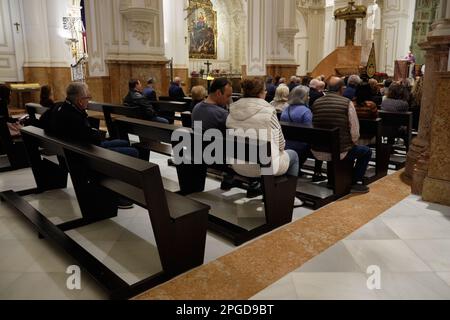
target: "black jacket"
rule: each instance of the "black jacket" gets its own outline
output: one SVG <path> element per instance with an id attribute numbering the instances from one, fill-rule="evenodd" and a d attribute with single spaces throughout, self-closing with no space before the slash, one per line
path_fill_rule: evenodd
<path id="1" fill-rule="evenodd" d="M 65 101 L 65 102 L 58 104 L 53 108 L 44 113 L 40 119 L 40 126 L 48 133 L 57 137 L 74 141 L 93 144 L 100 145 L 101 141 L 101 135 L 99 131 L 92 128 L 88 120 L 88 116 L 87 112 L 78 108 L 69 101 Z"/>
<path id="2" fill-rule="evenodd" d="M 146 97 L 139 92 L 137 91 L 129 91 L 128 95 L 124 98 L 123 104 L 127 106 L 132 107 L 140 108 L 146 118 L 153 119 L 156 115 L 156 113 L 152 105 L 152 101 L 151 101 Z"/>

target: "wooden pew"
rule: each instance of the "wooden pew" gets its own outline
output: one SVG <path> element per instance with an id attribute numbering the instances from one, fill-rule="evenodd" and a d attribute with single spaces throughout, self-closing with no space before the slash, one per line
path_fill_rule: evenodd
<path id="1" fill-rule="evenodd" d="M 181 113 L 186 111 L 189 109 L 190 103 L 189 103 L 185 101 L 181 102 L 175 101 L 155 101 L 157 102 L 152 102 L 153 107 L 157 111 L 158 115 L 167 119 L 168 119 L 170 124 L 173 124 L 175 120 L 181 120 L 181 117 L 177 116 L 176 117 L 176 113 Z"/>
<path id="2" fill-rule="evenodd" d="M 20 137 L 16 138 L 11 137 L 8 127 L 7 123 L 7 119 L 0 115 L 0 148 L 6 155 L 9 163 L 6 163 L 0 167 L 0 172 L 4 172 L 17 170 L 29 167 L 28 159 L 25 147 L 21 138 Z"/>
<path id="3" fill-rule="evenodd" d="M 382 119 L 360 119 L 360 131 L 361 139 L 370 140 L 375 138 L 375 167 L 369 167 L 366 173 L 364 182 L 367 184 L 370 184 L 386 176 L 388 172 L 390 154 L 391 152 L 392 146 L 383 143 L 382 126 Z"/>
<path id="4" fill-rule="evenodd" d="M 396 113 L 395 112 L 379 111 L 379 116 L 382 120 L 382 136 L 386 138 L 403 138 L 405 141 L 405 148 L 400 151 L 407 152 L 409 151 L 409 147 L 412 140 L 412 136 L 413 116 L 412 112 Z M 395 154 L 391 156 L 390 165 L 394 166 L 397 171 L 405 167 L 406 163 L 406 156 Z M 406 134 L 402 136 L 399 132 L 400 127 L 406 127 Z M 394 149 L 398 148 L 394 146 Z"/>
<path id="5" fill-rule="evenodd" d="M 39 127 L 39 122 L 37 116 L 38 115 L 42 116 L 45 112 L 49 110 L 49 109 L 39 104 L 33 103 L 27 103 L 26 105 L 26 109 L 29 116 L 29 121 L 31 126 Z"/>
<path id="6" fill-rule="evenodd" d="M 293 205 L 296 191 L 297 177 L 289 177 L 285 176 L 279 177 L 269 176 L 265 176 L 261 179 L 263 187 L 265 208 L 266 223 L 249 230 L 215 215 L 213 209 L 209 215 L 209 229 L 218 233 L 233 241 L 234 245 L 239 245 L 292 221 Z M 147 137 L 147 138 L 177 145 L 179 141 L 172 141 L 172 135 L 175 130 L 181 129 L 181 127 L 155 123 L 136 119 L 120 118 L 115 121 L 123 137 L 132 134 Z M 189 195 L 196 193 L 200 193 L 204 191 L 208 168 L 221 172 L 231 172 L 228 166 L 220 165 L 203 165 L 181 165 L 177 166 L 177 170 L 180 187 L 180 194 Z M 193 135 L 192 130 L 185 128 L 189 134 Z M 235 148 L 238 148 L 239 142 L 235 141 Z M 201 145 L 199 150 L 204 150 L 205 145 Z M 244 148 L 249 148 L 248 144 L 240 146 Z M 194 153 L 195 148 L 195 142 L 191 149 Z M 241 177 L 242 180 L 248 181 L 248 178 Z M 195 141 L 193 136 L 191 141 Z"/>
<path id="7" fill-rule="evenodd" d="M 159 99 L 159 101 L 163 102 L 166 101 L 170 102 L 174 101 L 188 103 L 186 104 L 190 105 L 192 101 L 192 98 L 190 97 L 186 97 L 179 99 L 175 99 L 171 97 L 167 96 L 160 96 Z"/>
<path id="8" fill-rule="evenodd" d="M 315 209 L 322 207 L 350 193 L 352 182 L 352 171 L 353 167 L 351 162 L 340 159 L 340 148 L 339 129 L 320 129 L 298 124 L 281 122 L 282 129 L 286 140 L 298 141 L 309 144 L 319 151 L 330 153 L 332 156 L 332 161 L 327 163 L 328 183 L 315 184 L 306 179 L 299 179 L 298 183 L 297 196 L 307 204 Z"/>
<path id="9" fill-rule="evenodd" d="M 38 186 L 42 185 L 42 178 L 47 175 L 51 177 L 52 173 L 47 172 L 45 163 L 40 154 L 40 148 L 50 149 L 61 155 L 61 159 L 69 170 L 82 215 L 81 219 L 59 225 L 55 225 L 18 195 L 11 191 L 3 192 L 0 196 L 27 218 L 44 237 L 54 241 L 76 260 L 83 267 L 109 292 L 112 298 L 128 298 L 133 296 L 193 268 L 203 264 L 207 229 L 207 215 L 209 207 L 171 192 L 165 191 L 158 166 L 147 162 L 94 146 L 68 142 L 45 134 L 43 130 L 33 127 L 28 127 L 22 130 L 23 137 L 29 153 L 34 175 Z M 147 209 L 155 237 L 163 271 L 140 282 L 130 286 L 117 275 L 64 233 L 67 231 L 117 216 L 118 196 L 125 197 Z"/>

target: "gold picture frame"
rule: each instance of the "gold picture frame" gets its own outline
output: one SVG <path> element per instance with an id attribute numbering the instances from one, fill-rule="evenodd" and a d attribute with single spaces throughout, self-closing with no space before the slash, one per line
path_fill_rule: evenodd
<path id="1" fill-rule="evenodd" d="M 210 0 L 190 0 L 189 2 L 187 22 L 188 20 L 189 46 L 189 59 L 217 59 L 217 14 L 214 10 Z"/>

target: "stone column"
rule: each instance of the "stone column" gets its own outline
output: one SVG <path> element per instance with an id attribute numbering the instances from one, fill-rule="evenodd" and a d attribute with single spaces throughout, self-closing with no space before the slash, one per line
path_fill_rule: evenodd
<path id="1" fill-rule="evenodd" d="M 413 178 L 412 192 L 416 194 L 424 194 L 427 199 L 432 200 L 433 189 L 432 186 L 436 185 L 433 179 L 439 179 L 443 177 L 436 174 L 446 167 L 438 168 L 441 157 L 448 157 L 448 152 L 439 148 L 444 144 L 445 136 L 442 136 L 442 127 L 441 123 L 445 118 L 443 113 L 448 112 L 445 103 L 450 103 L 447 99 L 445 86 L 448 81 L 447 73 L 450 42 L 450 12 L 449 17 L 445 16 L 437 21 L 432 25 L 432 30 L 428 36 L 427 42 L 420 45 L 426 52 L 426 69 L 424 81 L 423 96 L 421 110 L 421 117 L 418 137 L 413 140 L 407 160 L 406 172 L 406 176 Z M 447 1 L 444 0 L 440 17 L 444 14 L 446 15 Z M 427 187 L 424 187 L 424 181 L 427 181 Z"/>
<path id="2" fill-rule="evenodd" d="M 168 59 L 174 58 L 174 77 L 180 77 L 185 84 L 184 91 L 187 92 L 190 87 L 189 83 L 189 50 L 188 46 L 187 23 L 185 19 L 187 14 L 185 5 L 186 1 L 181 0 L 169 1 L 163 1 L 164 21 L 164 32 L 165 54 Z"/>
<path id="3" fill-rule="evenodd" d="M 438 95 L 435 102 L 435 106 L 433 114 L 431 133 L 431 142 L 429 150 L 429 162 L 427 176 L 424 181 L 422 195 L 424 200 L 431 202 L 438 203 L 450 206 L 450 132 L 448 124 L 450 121 L 450 72 L 436 72 L 437 84 L 437 88 Z M 450 38 L 447 40 L 450 42 Z"/>
<path id="4" fill-rule="evenodd" d="M 138 79 L 145 83 L 150 76 L 156 80 L 156 89 L 159 95 L 167 95 L 169 80 L 166 64 L 168 59 L 164 56 L 164 30 L 163 7 L 162 0 L 143 1 L 139 0 L 86 0 L 87 32 L 89 51 L 89 70 L 90 76 L 88 80 L 94 99 L 107 102 L 122 103 L 123 97 L 128 93 L 128 81 L 132 78 Z"/>
<path id="5" fill-rule="evenodd" d="M 296 74 L 298 66 L 295 59 L 294 45 L 295 41 L 295 36 L 299 31 L 296 20 L 296 0 L 286 0 L 282 1 L 274 0 L 266 0 L 268 7 L 266 14 L 266 18 L 267 52 L 267 74 L 274 76 L 279 75 L 288 78 Z"/>
<path id="6" fill-rule="evenodd" d="M 248 36 L 247 41 L 248 45 L 247 56 L 247 65 L 246 70 L 243 70 L 243 74 L 246 74 L 250 76 L 266 76 L 266 31 L 265 27 L 266 17 L 266 0 L 248 0 Z"/>
<path id="7" fill-rule="evenodd" d="M 55 0 L 23 0 L 24 25 L 25 49 L 26 47 L 24 66 L 24 78 L 25 82 L 36 83 L 43 85 L 47 84 L 52 86 L 55 100 L 60 100 L 65 98 L 65 88 L 71 80 L 70 59 L 70 47 L 65 43 L 67 39 L 63 27 L 63 17 L 67 15 L 69 3 L 67 0 L 63 1 Z M 39 94 L 34 92 L 32 100 L 39 101 Z"/>

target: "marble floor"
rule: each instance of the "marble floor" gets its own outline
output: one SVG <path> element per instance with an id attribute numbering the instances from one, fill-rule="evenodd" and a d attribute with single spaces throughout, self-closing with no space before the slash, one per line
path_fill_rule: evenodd
<path id="1" fill-rule="evenodd" d="M 409 197 L 349 236 L 269 287 L 252 297 L 253 300 L 304 300 L 381 299 L 385 300 L 450 299 L 450 208 L 424 202 L 414 195 Z M 372 266 L 376 266 L 379 277 L 373 278 Z M 376 282 L 379 286 L 375 289 L 371 284 Z"/>
<path id="2" fill-rule="evenodd" d="M 414 196 L 409 196 L 346 238 L 312 259 L 298 269 L 253 296 L 252 300 L 371 299 L 450 299 L 450 208 L 426 203 Z M 82 272 L 82 290 L 69 291 L 66 284 L 69 276 L 66 272 L 68 267 L 76 264 L 67 254 L 46 240 L 38 240 L 36 233 L 25 220 L 4 204 L 0 202 L 0 299 L 107 299 L 106 292 L 87 274 Z M 70 236 L 130 284 L 161 270 L 159 259 L 148 216 L 142 208 L 136 207 L 132 210 L 120 211 L 117 218 L 68 232 Z M 31 204 L 56 223 L 67 221 L 81 215 L 71 187 L 66 190 L 49 192 L 42 195 L 26 197 Z M 21 190 L 34 187 L 30 168 L 0 175 L 0 190 Z M 209 233 L 206 244 L 205 265 L 242 248 L 236 248 L 223 238 Z M 234 190 L 224 196 L 235 199 L 228 209 L 232 211 L 240 204 L 240 217 L 247 221 L 249 217 L 259 218 L 262 209 L 242 196 L 238 201 L 240 190 Z M 175 191 L 178 187 L 175 170 L 167 166 L 167 157 L 153 155 L 152 161 L 160 165 L 166 188 Z M 218 197 L 219 182 L 208 178 L 207 187 L 207 197 Z M 300 207 L 294 211 L 294 219 L 298 221 L 311 215 L 313 211 Z M 379 285 L 379 289 L 368 290 L 368 283 Z M 220 203 L 220 211 L 227 212 L 226 203 Z M 380 275 L 375 281 L 370 281 L 373 275 Z"/>
<path id="3" fill-rule="evenodd" d="M 38 240 L 37 234 L 25 219 L 19 216 L 4 203 L 0 203 L 0 299 L 107 299 L 106 292 L 87 274 L 82 272 L 82 290 L 68 291 L 66 284 L 69 276 L 66 272 L 69 266 L 76 265 L 71 257 L 47 240 Z M 148 214 L 144 209 L 136 206 L 131 210 L 119 210 L 119 217 L 67 232 L 68 235 L 106 265 L 128 283 L 133 284 L 162 270 Z M 69 189 L 48 192 L 44 194 L 28 196 L 26 200 L 54 223 L 62 223 L 81 216 L 74 192 L 69 180 Z M 233 212 L 238 206 L 245 225 L 252 221 L 260 222 L 261 206 L 255 204 L 255 200 L 249 201 L 240 189 L 234 189 L 230 192 L 224 193 L 224 198 L 232 197 L 236 201 L 219 203 L 218 206 L 222 212 Z M 18 191 L 35 187 L 34 181 L 30 168 L 12 172 L 0 174 L 0 191 L 13 190 Z M 227 240 L 209 232 L 206 243 L 205 264 L 238 249 Z M 161 165 L 165 188 L 172 191 L 179 191 L 175 169 L 167 166 L 167 157 L 152 154 L 152 161 Z M 208 178 L 205 199 L 212 193 L 218 199 L 220 183 Z M 313 212 L 305 208 L 295 209 L 294 216 L 297 221 Z"/>

